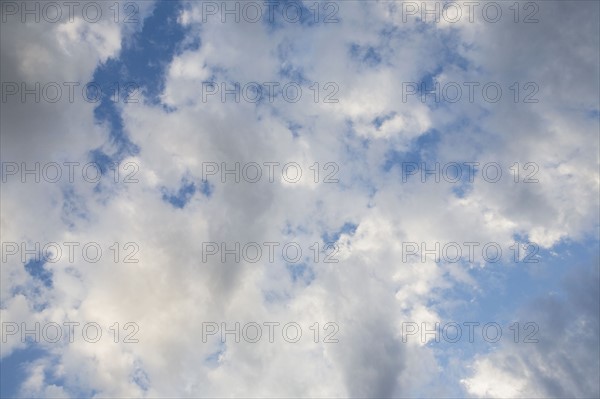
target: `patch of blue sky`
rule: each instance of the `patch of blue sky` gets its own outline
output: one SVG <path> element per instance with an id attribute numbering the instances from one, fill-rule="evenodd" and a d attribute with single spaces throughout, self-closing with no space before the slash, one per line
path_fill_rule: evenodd
<path id="1" fill-rule="evenodd" d="M 130 380 L 138 386 L 144 391 L 147 391 L 150 387 L 150 382 L 149 378 L 147 374 L 144 370 L 140 362 L 136 360 L 134 363 L 134 369 L 130 376 Z"/>
<path id="2" fill-rule="evenodd" d="M 152 14 L 145 19 L 141 31 L 135 33 L 131 39 L 122 41 L 122 49 L 118 58 L 111 58 L 97 68 L 92 79 L 100 88 L 109 90 L 101 98 L 95 110 L 95 117 L 98 123 L 109 125 L 111 143 L 118 149 L 112 154 L 106 154 L 102 149 L 96 149 L 91 152 L 92 160 L 107 168 L 110 163 L 119 161 L 127 156 L 137 154 L 140 150 L 138 145 L 132 142 L 125 132 L 119 104 L 126 101 L 140 101 L 135 89 L 143 93 L 147 101 L 155 105 L 160 104 L 160 95 L 164 88 L 164 71 L 178 51 L 199 46 L 199 42 L 186 43 L 184 40 L 187 29 L 176 21 L 183 3 L 176 1 L 157 1 Z M 119 88 L 118 97 L 115 92 L 117 86 Z"/>
<path id="3" fill-rule="evenodd" d="M 384 24 L 379 31 L 379 36 L 384 39 L 388 40 L 394 38 L 394 37 L 399 38 L 408 38 L 410 34 L 408 30 L 402 29 L 398 26 L 393 24 Z"/>
<path id="4" fill-rule="evenodd" d="M 225 353 L 226 349 L 226 345 L 223 341 L 218 341 L 218 349 L 214 352 L 205 357 L 204 362 L 206 364 L 210 367 L 213 368 L 217 368 L 219 365 L 219 358 Z"/>
<path id="5" fill-rule="evenodd" d="M 47 262 L 47 258 L 43 257 L 41 254 L 37 256 L 40 259 L 32 259 L 28 261 L 23 265 L 27 273 L 36 280 L 42 283 L 46 288 L 51 288 L 53 284 L 53 275 L 51 271 L 44 267 Z M 55 253 L 51 256 L 57 256 Z"/>
<path id="6" fill-rule="evenodd" d="M 426 104 L 433 109 L 440 107 L 443 102 L 443 91 L 440 84 L 437 80 L 437 76 L 443 72 L 444 66 L 439 65 L 432 71 L 430 71 L 421 76 L 418 82 L 416 82 L 416 94 L 413 95 L 417 98 L 423 103 Z M 409 89 L 407 86 L 406 92 L 407 94 Z"/>
<path id="7" fill-rule="evenodd" d="M 204 179 L 200 185 L 199 190 L 199 191 L 208 198 L 213 194 L 214 190 L 214 186 L 209 183 L 209 182 L 205 180 Z"/>
<path id="8" fill-rule="evenodd" d="M 91 162 L 95 165 L 95 168 L 89 168 L 88 177 L 90 184 L 94 184 L 93 190 L 95 194 L 107 193 L 108 189 L 115 189 L 115 183 L 132 183 L 137 181 L 137 169 L 133 163 L 121 165 L 119 163 L 122 153 L 115 158 L 108 155 L 100 149 L 90 151 Z M 139 150 L 137 149 L 130 154 L 133 155 Z M 81 207 L 84 208 L 85 204 L 81 201 Z M 94 199 L 102 201 L 97 197 Z M 101 176 L 96 176 L 97 172 Z"/>
<path id="9" fill-rule="evenodd" d="M 519 339 L 523 339 L 523 329 L 526 322 L 536 322 L 535 320 L 521 319 L 523 309 L 536 298 L 536 294 L 529 290 L 530 280 L 524 281 L 520 287 L 505 287 L 512 281 L 498 271 L 489 269 L 478 269 L 476 279 L 486 280 L 479 284 L 479 290 L 476 294 L 472 287 L 458 286 L 443 294 L 442 305 L 437 310 L 440 317 L 435 333 L 431 332 L 425 332 L 422 325 L 418 323 L 416 334 L 408 337 L 408 341 L 423 340 L 427 337 L 432 338 L 427 344 L 434 352 L 438 365 L 445 368 L 451 364 L 460 365 L 459 359 L 470 359 L 474 356 L 492 352 L 501 344 L 514 343 L 515 333 L 510 328 L 515 321 L 519 321 L 520 333 Z M 496 331 L 495 327 L 488 323 L 498 323 L 502 333 L 497 343 L 493 342 Z M 483 334 L 483 328 L 487 323 L 488 327 L 487 334 L 488 340 Z M 527 294 L 515 296 L 524 287 Z M 486 279 L 481 279 L 481 272 L 486 272 Z M 461 378 L 456 378 L 448 381 L 453 384 Z M 522 279 L 521 273 L 516 273 L 516 277 Z M 457 371 L 465 373 L 465 369 Z"/>
<path id="10" fill-rule="evenodd" d="M 544 340 L 544 320 L 536 320 L 536 314 L 530 312 L 530 306 L 545 298 L 552 298 L 562 303 L 571 300 L 567 293 L 569 278 L 575 275 L 586 274 L 595 268 L 597 276 L 599 245 L 597 238 L 589 238 L 580 242 L 562 242 L 547 250 L 539 250 L 539 263 L 525 263 L 499 262 L 471 269 L 469 273 L 477 282 L 477 289 L 463 284 L 455 285 L 451 291 L 445 292 L 439 306 L 434 306 L 440 315 L 440 330 L 446 325 L 446 338 L 439 330 L 439 342 L 431 342 L 427 345 L 434 349 L 437 361 L 442 367 L 456 362 L 456 359 L 469 359 L 475 356 L 494 351 L 498 345 L 517 342 L 523 345 L 532 345 L 524 342 L 524 338 Z M 498 343 L 491 342 L 483 336 L 483 325 L 494 322 L 498 323 L 503 331 Z M 457 342 L 450 342 L 456 338 L 457 329 L 447 324 L 453 322 L 459 323 L 461 329 L 461 335 Z M 469 327 L 463 323 L 480 323 L 474 327 L 473 343 L 469 341 Z M 538 324 L 539 330 L 534 333 L 534 327 L 526 327 L 526 323 Z M 496 332 L 495 327 L 490 327 L 488 337 L 493 338 Z M 421 337 L 421 331 L 415 337 Z M 446 306 L 449 302 L 452 306 Z"/>
<path id="11" fill-rule="evenodd" d="M 330 81 L 308 76 L 308 74 L 304 67 L 297 64 L 296 59 L 298 54 L 313 54 L 314 50 L 311 45 L 301 41 L 300 42 L 287 39 L 282 41 L 277 47 L 277 52 L 279 63 L 279 68 L 277 74 L 277 78 L 280 85 L 276 90 L 276 94 L 284 96 L 285 101 L 291 102 L 295 101 L 303 96 L 311 96 L 314 102 L 324 101 L 324 98 L 331 93 Z M 298 88 L 297 85 L 301 86 L 301 93 Z"/>
<path id="12" fill-rule="evenodd" d="M 460 183 L 456 183 L 458 184 L 452 188 L 452 192 L 454 193 L 456 197 L 460 198 L 464 198 L 468 196 L 468 195 L 472 190 L 472 183 L 471 183 L 465 178 L 461 178 Z"/>
<path id="13" fill-rule="evenodd" d="M 473 183 L 479 170 L 476 165 L 466 165 L 464 161 L 457 161 L 454 163 L 445 163 L 440 166 L 442 176 L 440 180 L 452 185 L 452 191 L 457 198 L 465 198 L 473 189 Z"/>
<path id="14" fill-rule="evenodd" d="M 591 119 L 600 119 L 600 109 L 594 109 L 586 112 L 586 116 Z"/>
<path id="15" fill-rule="evenodd" d="M 50 351 L 42 347 L 38 344 L 30 344 L 26 348 L 17 350 L 0 362 L 0 397 L 4 398 L 15 397 L 28 397 L 22 393 L 22 383 L 26 381 L 29 376 L 28 369 L 29 366 L 39 360 L 43 360 L 45 364 L 43 376 L 45 386 L 53 386 L 62 387 L 70 397 L 92 397 L 81 392 L 77 392 L 66 387 L 67 382 L 65 378 L 56 374 L 59 359 Z"/>
<path id="16" fill-rule="evenodd" d="M 279 90 L 283 90 L 283 86 L 290 83 L 296 83 L 300 85 L 309 85 L 313 83 L 306 78 L 303 69 L 293 65 L 287 63 L 283 63 L 279 70 L 278 75 L 282 80 L 281 84 L 282 88 Z M 293 94 L 289 93 L 287 98 L 295 98 Z"/>
<path id="17" fill-rule="evenodd" d="M 314 270 L 305 263 L 297 263 L 293 264 L 287 263 L 286 267 L 291 278 L 294 283 L 300 282 L 308 286 L 316 277 Z"/>
<path id="18" fill-rule="evenodd" d="M 134 34 L 132 39 L 123 43 L 124 47 L 118 59 L 111 59 L 95 71 L 94 81 L 109 82 L 113 79 L 123 79 L 117 81 L 133 82 L 143 89 L 146 99 L 154 104 L 160 104 L 159 96 L 164 88 L 164 72 L 176 54 L 186 49 L 190 45 L 184 46 L 182 44 L 188 29 L 176 21 L 182 8 L 182 3 L 175 1 L 157 1 L 153 12 L 144 22 L 142 30 Z M 191 45 L 195 47 L 200 43 Z"/>
<path id="19" fill-rule="evenodd" d="M 392 112 L 384 115 L 377 116 L 372 122 L 372 123 L 378 131 L 384 123 L 394 118 L 397 113 L 396 112 Z"/>
<path id="20" fill-rule="evenodd" d="M 422 162 L 429 162 L 435 159 L 435 155 L 437 151 L 437 147 L 441 139 L 441 133 L 435 129 L 431 129 L 421 135 L 411 143 L 408 151 L 401 151 L 392 149 L 387 152 L 383 161 L 382 168 L 386 173 L 397 167 L 400 173 L 403 173 L 403 165 L 410 163 L 417 164 L 420 168 Z M 420 179 L 420 173 L 413 174 L 407 177 Z"/>
<path id="21" fill-rule="evenodd" d="M 176 208 L 181 209 L 185 207 L 197 191 L 201 193 L 206 197 L 210 197 L 213 191 L 213 187 L 204 179 L 198 186 L 194 181 L 190 181 L 186 178 L 182 178 L 180 187 L 179 187 L 176 192 L 171 191 L 165 187 L 161 187 L 162 199 Z"/>
<path id="22" fill-rule="evenodd" d="M 371 196 L 377 192 L 377 184 L 368 173 L 369 169 L 368 160 L 368 152 L 373 143 L 372 139 L 359 135 L 354 128 L 354 122 L 348 119 L 346 122 L 346 128 L 337 151 L 340 151 L 340 159 L 338 163 L 340 167 L 340 171 L 333 177 L 339 180 L 336 187 L 343 191 L 351 191 L 359 187 L 363 188 Z M 349 173 L 348 165 L 353 165 L 352 170 L 359 173 Z"/>
<path id="23" fill-rule="evenodd" d="M 455 99 L 461 93 L 454 93 L 452 86 L 444 87 L 436 78 L 446 70 L 457 68 L 464 71 L 473 69 L 472 65 L 466 58 L 461 55 L 462 45 L 458 36 L 451 31 L 443 35 L 440 40 L 443 44 L 438 49 L 440 53 L 438 57 L 438 63 L 424 72 L 417 82 L 417 93 L 413 96 L 417 96 L 419 100 L 426 104 L 433 109 L 440 107 L 447 107 L 452 106 L 452 101 L 459 101 Z M 463 90 L 464 88 L 460 82 L 452 82 L 458 84 Z"/>
<path id="24" fill-rule="evenodd" d="M 84 198 L 76 193 L 72 187 L 64 187 L 62 190 L 62 199 L 61 220 L 71 229 L 76 228 L 76 222 L 82 220 L 88 220 L 88 210 Z"/>
<path id="25" fill-rule="evenodd" d="M 436 386 L 444 386 L 445 397 L 461 398 L 470 397 L 464 385 L 459 382 L 468 374 L 468 369 L 459 359 L 471 358 L 475 353 L 484 353 L 485 351 L 476 352 L 472 350 L 473 346 L 465 348 L 465 346 L 458 346 L 454 344 L 443 345 L 439 344 L 427 344 L 433 352 L 437 362 L 439 372 L 435 375 L 436 381 Z M 431 395 L 430 391 L 426 389 L 416 391 L 411 393 L 410 397 L 427 397 Z M 447 334 L 452 338 L 452 330 L 450 329 Z M 463 339 L 468 332 L 463 332 Z"/>
<path id="26" fill-rule="evenodd" d="M 364 155 L 370 147 L 372 140 L 367 137 L 362 137 L 357 134 L 352 120 L 348 119 L 345 121 L 346 125 L 346 130 L 344 134 L 344 149 L 348 155 L 355 159 L 357 158 L 360 159 L 360 156 Z"/>
<path id="27" fill-rule="evenodd" d="M 292 61 L 298 53 L 307 51 L 308 49 L 292 40 L 283 40 L 277 47 L 277 53 L 280 63 L 280 67 L 278 73 L 279 77 L 300 84 L 309 84 L 311 83 L 305 76 L 303 67 L 297 66 Z"/>
<path id="28" fill-rule="evenodd" d="M 174 207 L 180 209 L 184 208 L 196 191 L 195 183 L 184 183 L 175 194 L 170 194 L 167 189 L 163 188 L 162 191 L 163 192 L 162 199 L 166 202 L 170 203 Z"/>
<path id="29" fill-rule="evenodd" d="M 113 166 L 113 159 L 101 150 L 99 148 L 94 150 L 90 151 L 90 157 L 92 162 L 94 162 L 102 175 L 106 175 L 110 171 Z M 137 153 L 137 146 L 136 149 L 128 153 L 134 154 Z M 111 115 L 112 118 L 116 115 Z M 94 178 L 90 176 L 90 178 Z M 118 122 L 121 123 L 121 121 Z"/>
<path id="30" fill-rule="evenodd" d="M 280 91 L 282 88 L 280 82 L 275 82 L 276 78 L 271 82 L 255 82 L 251 84 L 246 84 L 246 86 L 239 89 L 243 91 L 243 99 L 249 102 L 256 104 L 257 107 L 262 106 L 267 106 L 271 112 L 271 116 L 279 116 L 278 109 L 272 105 L 281 100 L 280 95 L 281 97 Z M 268 86 L 276 83 L 280 83 L 278 87 L 271 87 Z M 262 120 L 262 116 L 258 115 L 257 118 L 258 122 Z"/>
<path id="31" fill-rule="evenodd" d="M 351 59 L 355 61 L 365 65 L 369 67 L 375 67 L 381 64 L 383 59 L 378 49 L 370 45 L 361 45 L 356 43 L 352 43 L 349 48 L 349 52 Z"/>
<path id="32" fill-rule="evenodd" d="M 49 288 L 44 285 L 41 281 L 33 277 L 31 281 L 24 284 L 13 285 L 10 289 L 10 297 L 13 298 L 16 296 L 20 295 L 26 298 L 31 308 L 37 312 L 41 312 L 47 308 L 49 304 L 44 298 L 42 294 L 48 290 Z M 6 301 L 1 301 L 0 306 L 5 307 L 7 306 Z"/>
<path id="33" fill-rule="evenodd" d="M 306 227 L 299 224 L 294 225 L 288 220 L 285 224 L 283 228 L 281 230 L 282 235 L 285 237 L 295 237 L 299 235 L 308 234 L 309 234 L 309 230 Z"/>
<path id="34" fill-rule="evenodd" d="M 38 345 L 30 345 L 25 348 L 16 350 L 8 356 L 4 357 L 0 363 L 0 397 L 5 398 L 15 398 L 19 396 L 21 385 L 28 377 L 27 366 L 36 360 L 44 358 L 48 355 L 47 351 Z"/>
<path id="35" fill-rule="evenodd" d="M 407 182 L 413 179 L 423 182 L 435 183 L 439 180 L 440 184 L 452 184 L 452 191 L 458 198 L 464 198 L 472 190 L 473 184 L 471 180 L 480 170 L 474 165 L 469 166 L 464 163 L 474 161 L 463 161 L 459 160 L 440 163 L 437 158 L 438 147 L 442 144 L 442 136 L 439 130 L 432 129 L 419 137 L 412 143 L 407 151 L 402 151 L 391 149 L 385 154 L 382 166 L 383 172 L 398 174 L 402 182 Z M 387 116 L 377 118 L 373 122 L 374 126 L 385 122 Z M 437 169 L 436 162 L 439 166 L 439 173 Z"/>
<path id="36" fill-rule="evenodd" d="M 311 134 L 310 126 L 315 124 L 316 117 L 306 117 L 302 123 L 297 120 L 288 119 L 288 116 L 284 114 L 276 107 L 271 107 L 265 110 L 266 116 L 281 120 L 282 124 L 286 125 L 293 138 L 298 138 L 302 129 L 306 129 L 306 134 Z M 261 86 L 262 98 L 256 103 L 268 104 L 268 92 L 266 88 Z M 255 90 L 253 89 L 248 89 L 249 93 L 252 93 L 247 96 L 254 96 Z M 256 117 L 259 122 L 263 119 L 263 115 L 257 114 Z M 303 95 L 306 95 L 304 87 L 303 90 Z"/>
<path id="37" fill-rule="evenodd" d="M 564 290 L 563 282 L 567 275 L 578 269 L 586 269 L 598 262 L 599 242 L 593 237 L 580 242 L 562 242 L 549 249 L 536 249 L 530 246 L 526 253 L 535 253 L 529 259 L 527 264 L 523 259 L 515 262 L 515 249 L 504 248 L 501 261 L 494 263 L 488 263 L 483 267 L 474 267 L 469 270 L 469 274 L 476 281 L 478 288 L 457 284 L 443 299 L 449 303 L 461 304 L 455 307 L 440 307 L 439 312 L 444 319 L 451 320 L 478 321 L 494 321 L 507 325 L 519 317 L 517 313 L 525 305 L 536 298 L 551 295 L 562 295 Z"/>
<path id="38" fill-rule="evenodd" d="M 468 71 L 479 70 L 476 66 L 461 54 L 470 48 L 469 45 L 464 43 L 458 35 L 453 32 L 450 32 L 445 35 L 443 40 L 444 44 L 443 51 L 444 64 L 455 66 L 464 71 Z"/>
<path id="39" fill-rule="evenodd" d="M 332 232 L 326 232 L 322 234 L 322 239 L 325 244 L 331 243 L 336 243 L 340 238 L 342 234 L 346 234 L 352 236 L 355 232 L 358 226 L 358 225 L 351 222 L 345 222 L 343 226 L 339 230 Z"/>
<path id="40" fill-rule="evenodd" d="M 299 131 L 303 128 L 303 127 L 304 126 L 298 123 L 294 122 L 289 121 L 291 122 L 288 122 L 288 128 L 294 138 L 298 138 L 300 135 Z"/>
<path id="41" fill-rule="evenodd" d="M 11 295 L 14 296 L 20 295 L 26 298 L 28 303 L 28 306 L 36 312 L 42 312 L 50 306 L 49 301 L 45 297 L 48 290 L 53 288 L 50 286 L 46 286 L 43 282 L 36 278 L 32 278 L 32 280 L 28 283 L 11 288 Z"/>
<path id="42" fill-rule="evenodd" d="M 282 290 L 262 290 L 262 295 L 263 299 L 266 304 L 279 304 L 286 301 L 290 299 L 290 294 Z"/>

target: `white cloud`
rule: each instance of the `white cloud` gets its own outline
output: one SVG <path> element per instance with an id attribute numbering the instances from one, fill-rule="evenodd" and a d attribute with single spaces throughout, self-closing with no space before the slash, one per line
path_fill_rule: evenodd
<path id="1" fill-rule="evenodd" d="M 66 259 L 45 266 L 53 271 L 54 288 L 42 292 L 37 301 L 50 301 L 44 311 L 35 311 L 32 298 L 11 295 L 13 287 L 34 284 L 15 257 L 2 268 L 2 320 L 98 322 L 105 337 L 94 345 L 81 340 L 52 349 L 67 391 L 94 390 L 101 396 L 396 397 L 429 393 L 442 396 L 457 392 L 455 386 L 428 388 L 441 374 L 434 352 L 428 346 L 402 344 L 401 321 L 429 322 L 441 318 L 434 303 L 459 284 L 478 291 L 478 283 L 468 272 L 472 265 L 402 262 L 402 242 L 497 242 L 507 248 L 518 233 L 548 248 L 567 238 L 577 240 L 595 232 L 598 210 L 597 139 L 592 135 L 598 121 L 580 116 L 599 105 L 595 95 L 594 24 L 579 24 L 584 15 L 598 13 L 595 5 L 567 8 L 557 3 L 543 5 L 545 21 L 532 27 L 465 23 L 455 27 L 403 23 L 384 3 L 340 2 L 341 23 L 311 27 L 289 24 L 277 29 L 260 24 L 201 23 L 200 2 L 190 2 L 180 20 L 191 28 L 187 40 L 200 39 L 201 47 L 177 53 L 165 73 L 165 88 L 160 99 L 173 109 L 146 103 L 123 105 L 124 129 L 141 152 L 124 160 L 139 164 L 138 183 L 108 185 L 99 193 L 85 181 L 72 185 L 76 204 L 86 209 L 82 218 L 62 209 L 64 185 L 7 183 L 2 190 L 2 240 L 99 242 L 105 251 L 100 262 L 71 265 Z M 87 26 L 80 23 L 48 27 L 3 25 L 3 79 L 90 79 L 97 65 L 119 54 L 121 42 L 134 32 L 115 24 Z M 3 160 L 85 160 L 90 149 L 110 145 L 107 127 L 94 125 L 94 104 L 80 102 L 66 105 L 3 104 Z M 477 179 L 462 199 L 455 196 L 452 184 L 422 184 L 417 178 L 403 184 L 399 166 L 384 172 L 387 153 L 412 151 L 417 138 L 438 129 L 439 143 L 418 150 L 436 154 L 434 161 L 499 162 L 506 169 L 515 162 L 537 162 L 540 184 L 515 185 L 511 175 L 496 184 Z M 307 286 L 290 278 L 284 262 L 220 262 L 218 256 L 203 264 L 201 242 L 235 242 L 296 241 L 310 254 L 309 246 L 349 222 L 358 226 L 354 234 L 341 234 L 339 264 L 309 264 L 316 277 Z M 336 162 L 340 184 L 270 182 L 222 184 L 218 175 L 209 178 L 213 191 L 209 199 L 198 191 L 181 210 L 162 200 L 163 188 L 176 193 L 184 177 L 200 186 L 203 162 L 248 163 L 299 161 L 308 180 L 312 163 Z M 403 102 L 402 82 L 416 82 L 442 66 L 441 81 L 498 81 L 510 85 L 519 75 L 537 81 L 541 89 L 539 105 L 462 103 L 430 108 L 415 96 Z M 312 82 L 335 82 L 339 87 L 339 103 L 314 102 L 307 84 L 299 103 L 290 103 L 279 97 L 273 103 L 221 102 L 218 96 L 201 101 L 202 82 L 288 82 L 296 78 L 278 75 L 286 67 Z M 201 339 L 203 322 L 299 322 L 305 334 L 301 342 L 220 343 Z M 489 356 L 475 362 L 476 375 L 467 380 L 466 390 L 475 395 L 517 396 L 544 392 L 533 379 L 496 367 Z M 44 362 L 33 365 L 23 389 L 29 395 L 60 395 L 64 392 L 43 379 Z M 109 326 L 137 322 L 139 343 L 113 343 Z M 312 342 L 311 324 L 337 322 L 339 343 Z M 136 242 L 139 263 L 114 263 L 109 245 Z M 351 55 L 352 43 L 376 51 L 382 61 L 371 68 Z M 456 42 L 454 49 L 470 63 L 468 68 L 446 67 L 445 51 Z M 560 20 L 565 36 L 545 41 Z M 561 50 L 574 48 L 561 63 L 549 63 Z M 561 78 L 565 73 L 591 78 L 591 83 Z M 3 356 L 22 346 L 14 336 Z M 32 45 L 44 31 L 40 54 Z M 511 349 L 496 356 L 508 364 Z M 566 393 L 589 392 L 567 385 Z M 291 133 L 289 124 L 298 124 L 298 138 Z M 4 40 L 8 30 L 18 41 Z M 148 387 L 138 381 L 145 373 Z M 479 254 L 475 263 L 485 266 Z"/>

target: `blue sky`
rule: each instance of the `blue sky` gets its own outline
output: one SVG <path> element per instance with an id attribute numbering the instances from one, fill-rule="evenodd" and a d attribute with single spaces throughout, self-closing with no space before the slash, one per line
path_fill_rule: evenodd
<path id="1" fill-rule="evenodd" d="M 263 19 L 250 21 L 251 6 L 243 2 L 145 1 L 114 3 L 103 4 L 101 21 L 92 23 L 76 12 L 74 20 L 22 22 L 19 8 L 2 8 L 2 83 L 11 82 L 95 82 L 103 91 L 100 101 L 92 104 L 76 91 L 75 102 L 32 102 L 13 95 L 1 104 L 2 252 L 0 312 L 2 316 L 1 397 L 598 397 L 600 213 L 598 2 L 519 2 L 520 14 L 502 2 L 503 18 L 491 24 L 477 8 L 470 23 L 465 7 L 458 23 L 422 21 L 419 2 L 274 2 L 274 21 L 261 3 Z M 404 325 L 498 322 L 504 333 L 499 342 L 485 342 L 479 329 L 474 341 L 426 342 L 420 332 L 403 341 Z M 274 99 L 234 101 L 235 93 L 201 98 L 208 82 L 231 89 L 251 83 L 265 92 L 276 83 Z M 23 342 L 19 328 L 78 322 L 72 341 L 49 342 L 43 334 Z M 421 169 L 431 170 L 437 165 L 479 163 L 471 182 L 465 168 L 459 181 L 421 177 Z M 31 170 L 36 163 L 64 165 L 59 182 L 21 180 L 21 169 Z M 436 245 L 461 245 L 464 257 L 457 261 L 420 257 Z M 513 342 L 511 323 L 536 323 L 538 343 Z M 420 94 L 435 87 L 462 86 L 464 95 L 457 102 Z M 530 264 L 513 258 L 515 241 L 536 248 Z M 503 248 L 500 261 L 487 263 L 480 250 L 488 242 Z M 60 257 L 29 250 L 37 244 L 59 243 Z M 302 338 L 295 344 L 281 330 L 291 322 L 302 328 Z M 263 327 L 259 343 L 242 339 L 253 322 Z M 499 102 L 487 101 L 483 88 L 493 84 L 503 90 Z M 483 177 L 489 164 L 498 164 L 503 173 L 496 183 Z M 282 88 L 292 83 L 302 91 L 297 101 L 290 101 Z M 96 164 L 102 176 L 90 183 L 84 164 Z M 538 88 L 535 104 L 523 101 L 532 81 Z M 534 164 L 537 183 L 525 183 L 528 162 Z M 220 330 L 202 342 L 207 323 L 216 323 Z M 472 261 L 464 254 L 467 242 L 479 243 Z M 407 242 L 419 245 L 415 256 L 403 259 Z M 240 342 L 223 333 L 241 323 Z M 96 342 L 88 336 L 90 323 L 103 331 Z M 417 93 L 405 95 L 406 84 L 418 85 Z M 72 261 L 66 243 L 76 243 Z M 540 21 L 524 23 L 531 11 Z M 294 162 L 302 173 L 285 171 Z M 205 174 L 207 165 L 218 167 L 214 174 Z M 258 246 L 261 259 L 249 261 Z M 124 22 L 132 11 L 138 22 Z M 473 87 L 474 101 L 468 101 L 468 87 Z"/>

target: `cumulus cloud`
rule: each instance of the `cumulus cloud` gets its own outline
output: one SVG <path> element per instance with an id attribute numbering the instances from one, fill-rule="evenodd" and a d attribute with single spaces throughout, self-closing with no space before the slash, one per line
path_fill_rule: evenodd
<path id="1" fill-rule="evenodd" d="M 451 243 L 497 243 L 505 250 L 502 264 L 511 264 L 514 240 L 536 242 L 542 250 L 563 251 L 562 244 L 597 239 L 598 227 L 598 4 L 590 2 L 540 2 L 539 24 L 514 23 L 507 5 L 504 19 L 496 24 L 465 14 L 459 23 L 423 21 L 401 2 L 358 2 L 318 3 L 322 14 L 336 10 L 336 23 L 291 23 L 279 15 L 273 22 L 221 22 L 220 15 L 207 15 L 207 2 L 136 2 L 137 25 L 106 19 L 92 25 L 82 18 L 51 24 L 22 23 L 17 18 L 2 24 L 2 82 L 86 82 L 108 74 L 112 80 L 137 79 L 136 103 L 20 101 L 17 95 L 2 105 L 2 160 L 5 165 L 56 162 L 98 162 L 105 169 L 99 184 L 82 180 L 38 183 L 10 175 L 2 184 L 2 241 L 21 244 L 78 242 L 77 260 L 31 263 L 14 254 L 2 260 L 2 320 L 26 324 L 79 321 L 73 342 L 38 342 L 45 354 L 27 363 L 18 392 L 21 396 L 175 397 L 383 397 L 476 395 L 500 397 L 598 395 L 595 332 L 598 328 L 597 270 L 576 268 L 561 300 L 544 296 L 521 313 L 538 319 L 545 338 L 535 345 L 505 345 L 493 354 L 460 355 L 445 363 L 431 343 L 403 341 L 402 325 L 461 317 L 456 311 L 485 296 L 485 284 L 477 270 L 494 268 L 478 248 L 473 258 L 452 262 L 420 256 L 423 249 Z M 407 174 L 406 163 L 433 170 L 435 163 L 476 163 L 473 181 L 421 180 L 421 170 Z M 407 94 L 408 88 L 436 85 L 456 82 L 465 89 L 461 102 L 431 102 L 432 95 Z M 256 242 L 264 251 L 258 263 L 219 252 L 208 257 L 206 242 L 233 246 Z M 475 95 L 482 96 L 481 86 L 493 81 L 504 89 L 501 101 L 467 100 L 464 82 L 480 82 Z M 3 329 L 2 359 L 33 345 Z M 250 322 L 261 325 L 262 340 L 235 339 L 237 322 L 241 333 Z M 102 247 L 102 256 L 94 263 L 81 258 L 81 246 L 92 242 Z M 101 327 L 102 337 L 93 344 L 82 338 L 83 324 L 92 322 Z M 296 242 L 303 252 L 300 261 L 292 262 L 280 253 L 283 244 Z M 483 177 L 481 166 L 497 162 L 504 174 L 497 183 Z M 255 182 L 232 176 L 237 164 L 239 174 L 261 168 L 262 178 Z M 303 334 L 295 344 L 286 333 L 283 326 L 292 322 L 300 326 Z M 298 101 L 290 101 L 281 88 L 292 82 L 302 91 Z M 303 171 L 296 183 L 282 170 L 294 161 Z M 425 245 L 413 257 L 405 258 L 406 242 Z M 263 91 L 260 101 L 247 101 L 257 86 Z M 272 99 L 266 95 L 269 81 L 279 84 Z M 279 242 L 271 261 L 265 242 Z M 537 87 L 535 104 L 520 101 Z M 538 183 L 522 183 L 533 169 Z M 513 102 L 514 82 L 518 82 L 519 102 Z M 231 93 L 237 82 L 249 92 Z M 233 330 L 222 343 L 222 327 Z M 273 343 L 267 323 L 274 323 Z M 109 165 L 119 162 L 118 176 Z M 516 183 L 513 164 L 521 173 Z M 443 368 L 454 368 L 449 378 Z M 52 276 L 49 285 L 40 276 Z M 112 17 L 108 2 L 103 10 Z"/>

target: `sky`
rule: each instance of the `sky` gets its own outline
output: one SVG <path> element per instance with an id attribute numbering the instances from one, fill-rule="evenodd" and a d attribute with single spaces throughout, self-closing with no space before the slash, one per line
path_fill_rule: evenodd
<path id="1" fill-rule="evenodd" d="M 600 1 L 280 1 L 2 1 L 0 30 L 0 162 L 1 259 L 0 278 L 0 397 L 55 398 L 189 397 L 194 398 L 544 398 L 600 396 Z"/>

